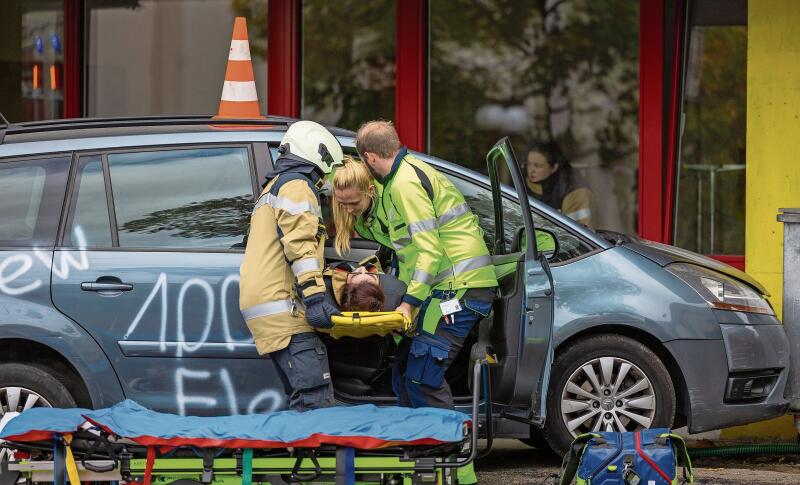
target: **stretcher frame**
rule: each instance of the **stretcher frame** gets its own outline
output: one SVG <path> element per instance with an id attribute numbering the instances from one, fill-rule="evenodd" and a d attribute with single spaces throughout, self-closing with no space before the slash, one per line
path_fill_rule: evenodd
<path id="1" fill-rule="evenodd" d="M 391 311 L 387 312 L 344 312 L 340 315 L 335 315 L 331 317 L 333 327 L 329 329 L 318 329 L 329 334 L 334 338 L 339 338 L 344 336 L 357 337 L 363 337 L 371 335 L 378 335 L 382 336 L 396 331 L 404 333 L 408 332 L 413 326 L 412 322 L 407 319 L 402 312 L 396 311 Z"/>
<path id="2" fill-rule="evenodd" d="M 483 387 L 487 429 L 487 446 L 479 455 L 486 455 L 492 446 L 491 411 L 491 390 L 489 385 L 487 360 L 479 360 L 473 365 L 472 426 L 465 426 L 463 441 L 432 446 L 404 446 L 375 450 L 358 450 L 345 446 L 326 445 L 316 448 L 274 449 L 196 448 L 178 447 L 184 454 L 192 450 L 196 457 L 156 457 L 156 447 L 114 441 L 115 437 L 101 434 L 88 450 L 75 450 L 76 458 L 73 463 L 23 459 L 3 464 L 0 470 L 0 485 L 16 485 L 21 477 L 29 485 L 35 482 L 76 485 L 81 482 L 132 483 L 147 485 L 251 485 L 255 483 L 278 485 L 302 483 L 346 485 L 369 484 L 389 485 L 456 484 L 456 468 L 467 465 L 479 456 L 477 447 L 481 391 Z M 47 447 L 6 441 L 2 446 L 13 449 L 48 451 Z M 54 439 L 54 458 L 58 446 L 66 447 L 66 454 L 71 458 L 73 452 L 67 440 L 60 437 Z M 86 439 L 88 431 L 75 433 L 75 439 Z M 103 459 L 103 447 L 110 454 Z M 231 456 L 219 456 L 227 451 Z M 141 459 L 143 449 L 147 456 Z"/>

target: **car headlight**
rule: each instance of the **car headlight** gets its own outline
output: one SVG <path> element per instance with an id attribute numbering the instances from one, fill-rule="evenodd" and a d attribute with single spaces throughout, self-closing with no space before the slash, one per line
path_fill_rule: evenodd
<path id="1" fill-rule="evenodd" d="M 682 280 L 696 291 L 713 308 L 726 310 L 774 315 L 774 311 L 766 299 L 762 295 L 746 284 L 721 273 L 697 265 L 682 263 L 669 264 L 665 269 Z"/>

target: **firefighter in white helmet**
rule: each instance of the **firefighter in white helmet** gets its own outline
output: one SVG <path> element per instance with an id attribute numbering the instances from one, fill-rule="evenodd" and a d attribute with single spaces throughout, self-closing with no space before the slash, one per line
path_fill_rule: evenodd
<path id="1" fill-rule="evenodd" d="M 326 348 L 313 328 L 331 328 L 331 315 L 339 314 L 337 304 L 327 296 L 322 274 L 324 263 L 323 255 L 326 232 L 321 217 L 319 191 L 332 168 L 342 162 L 343 151 L 335 136 L 322 126 L 312 121 L 300 121 L 292 124 L 283 137 L 279 150 L 280 154 L 253 209 L 245 254 L 240 270 L 240 308 L 254 339 L 259 354 L 271 354 L 288 396 L 290 409 L 305 410 L 333 405 L 333 391 Z"/>

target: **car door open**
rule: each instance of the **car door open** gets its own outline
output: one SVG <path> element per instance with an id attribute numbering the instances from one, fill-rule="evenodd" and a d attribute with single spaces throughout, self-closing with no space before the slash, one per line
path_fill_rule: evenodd
<path id="1" fill-rule="evenodd" d="M 525 240 L 518 245 L 522 253 L 524 273 L 518 280 L 524 288 L 519 314 L 504 313 L 501 318 L 506 318 L 505 326 L 516 322 L 519 335 L 519 345 L 516 363 L 515 382 L 511 404 L 515 406 L 530 406 L 530 421 L 540 426 L 545 422 L 546 396 L 553 353 L 553 306 L 554 295 L 553 280 L 546 258 L 537 248 L 537 243 L 542 243 L 535 236 L 533 220 L 523 176 L 508 138 L 504 137 L 495 144 L 487 155 L 487 169 L 491 181 L 496 229 L 493 244 L 493 255 L 498 258 L 508 254 L 505 239 L 499 167 L 507 167 L 521 206 Z"/>

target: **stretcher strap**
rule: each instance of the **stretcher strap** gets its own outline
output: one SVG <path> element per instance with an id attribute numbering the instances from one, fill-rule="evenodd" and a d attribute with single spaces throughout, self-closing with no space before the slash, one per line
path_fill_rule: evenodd
<path id="1" fill-rule="evenodd" d="M 242 485 L 252 485 L 253 463 L 253 449 L 244 449 L 242 456 Z"/>
<path id="2" fill-rule="evenodd" d="M 344 477 L 345 485 L 355 485 L 355 450 L 349 447 L 345 448 L 344 455 L 344 459 L 345 475 Z"/>
<path id="3" fill-rule="evenodd" d="M 81 485 L 78 471 L 71 448 L 72 435 L 68 433 L 63 435 L 63 439 L 65 443 L 65 462 L 67 474 L 69 479 L 70 485 Z"/>
<path id="4" fill-rule="evenodd" d="M 53 479 L 54 485 L 66 485 L 66 470 L 64 465 L 65 457 L 65 451 L 61 437 L 57 435 L 53 437 Z"/>
<path id="5" fill-rule="evenodd" d="M 144 485 L 151 485 L 153 466 L 154 468 L 155 454 L 155 446 L 148 446 L 146 454 L 146 463 L 144 479 Z"/>
<path id="6" fill-rule="evenodd" d="M 336 450 L 336 464 L 335 485 L 355 485 L 355 450 L 350 447 L 338 447 Z"/>

